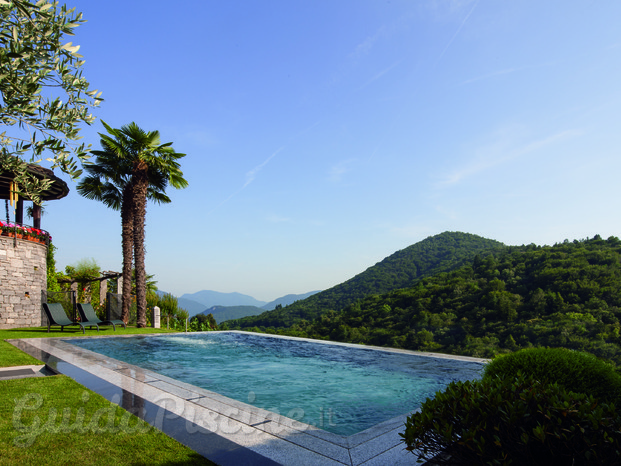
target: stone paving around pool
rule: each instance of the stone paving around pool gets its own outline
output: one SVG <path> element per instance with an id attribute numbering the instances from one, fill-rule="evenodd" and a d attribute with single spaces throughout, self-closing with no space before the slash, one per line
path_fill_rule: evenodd
<path id="1" fill-rule="evenodd" d="M 221 466 L 234 465 L 334 465 L 367 466 L 416 464 L 416 456 L 406 451 L 398 433 L 404 431 L 405 414 L 348 437 L 340 436 L 288 418 L 167 377 L 72 345 L 61 338 L 6 340 L 21 350 L 44 362 L 50 370 L 70 376 L 78 382 L 131 412 Z M 483 359 L 382 348 L 372 348 L 378 350 L 448 358 L 483 363 Z M 360 348 L 361 345 L 335 344 Z"/>

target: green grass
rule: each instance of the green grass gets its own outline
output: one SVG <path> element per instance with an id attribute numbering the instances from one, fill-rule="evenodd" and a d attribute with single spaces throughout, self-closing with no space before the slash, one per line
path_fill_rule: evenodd
<path id="1" fill-rule="evenodd" d="M 0 465 L 111 465 L 214 465 L 210 461 L 161 432 L 145 424 L 136 417 L 97 394 L 64 375 L 0 381 Z M 81 331 L 52 331 L 48 333 L 46 328 L 0 330 L 0 367 L 36 364 L 43 364 L 3 340 L 17 338 L 60 337 L 82 337 Z M 99 335 L 124 334 L 167 333 L 165 329 L 119 329 L 115 332 L 101 328 Z M 85 336 L 97 335 L 96 331 L 87 330 Z M 75 418 L 82 412 L 84 413 L 83 421 Z M 64 410 L 68 416 L 67 421 L 63 421 Z"/>
<path id="2" fill-rule="evenodd" d="M 5 367 L 27 365 L 42 364 L 42 362 L 30 356 L 3 340 L 0 340 L 0 367 Z"/>

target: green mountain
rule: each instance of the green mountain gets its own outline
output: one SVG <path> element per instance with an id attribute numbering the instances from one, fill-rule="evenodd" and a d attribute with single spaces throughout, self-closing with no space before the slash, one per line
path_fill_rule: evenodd
<path id="1" fill-rule="evenodd" d="M 471 234 L 456 232 L 447 232 L 428 238 L 395 253 L 347 281 L 334 287 L 284 307 L 255 316 L 227 322 L 228 327 L 238 329 L 253 327 L 288 327 L 303 320 L 311 320 L 330 310 L 338 311 L 350 304 L 371 294 L 382 294 L 396 289 L 412 286 L 421 279 L 442 272 L 452 271 L 472 261 L 476 255 L 483 257 L 507 247 L 502 243 Z"/>
<path id="2" fill-rule="evenodd" d="M 597 236 L 591 239 L 541 247 L 533 245 L 506 248 L 484 258 L 477 257 L 470 264 L 449 273 L 441 273 L 418 281 L 415 286 L 390 292 L 380 296 L 372 295 L 348 306 L 341 312 L 328 312 L 309 322 L 299 322 L 287 329 L 277 329 L 278 333 L 364 344 L 485 357 L 533 346 L 564 347 L 588 352 L 612 361 L 621 368 L 621 240 L 615 237 L 604 240 Z"/>

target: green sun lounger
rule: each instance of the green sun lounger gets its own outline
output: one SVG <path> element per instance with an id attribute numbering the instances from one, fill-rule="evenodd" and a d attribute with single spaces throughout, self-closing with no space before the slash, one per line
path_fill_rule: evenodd
<path id="1" fill-rule="evenodd" d="M 43 303 L 43 308 L 46 314 L 48 322 L 48 327 L 47 331 L 49 334 L 51 325 L 57 326 L 61 326 L 61 332 L 63 331 L 65 326 L 79 325 L 81 328 L 83 333 L 85 333 L 85 327 L 89 327 L 96 326 L 99 332 L 99 328 L 97 322 L 91 322 L 84 320 L 80 322 L 72 322 L 67 316 L 61 303 Z"/>
<path id="2" fill-rule="evenodd" d="M 126 324 L 121 320 L 109 320 L 103 321 L 98 318 L 94 310 L 94 309 L 90 303 L 78 303 L 78 311 L 82 320 L 91 322 L 95 322 L 99 325 L 112 325 L 115 332 L 116 328 L 116 325 L 121 325 L 126 329 Z"/>

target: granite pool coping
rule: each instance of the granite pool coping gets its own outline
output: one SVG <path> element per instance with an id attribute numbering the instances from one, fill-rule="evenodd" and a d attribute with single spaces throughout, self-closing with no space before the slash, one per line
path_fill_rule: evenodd
<path id="1" fill-rule="evenodd" d="M 387 420 L 361 432 L 347 437 L 331 433 L 315 427 L 168 377 L 70 344 L 71 336 L 62 337 L 6 340 L 21 350 L 42 361 L 55 372 L 67 375 L 83 385 L 145 420 L 157 428 L 221 466 L 245 464 L 250 465 L 343 465 L 353 466 L 398 465 L 415 464 L 417 457 L 405 450 L 399 434 L 409 413 Z M 332 342 L 285 336 L 251 333 L 268 337 L 375 350 L 380 351 L 485 363 L 486 359 Z M 135 337 L 137 335 L 105 335 L 85 338 Z M 171 334 L 145 334 L 147 338 Z M 241 331 L 227 331 L 227 333 L 250 333 Z"/>

